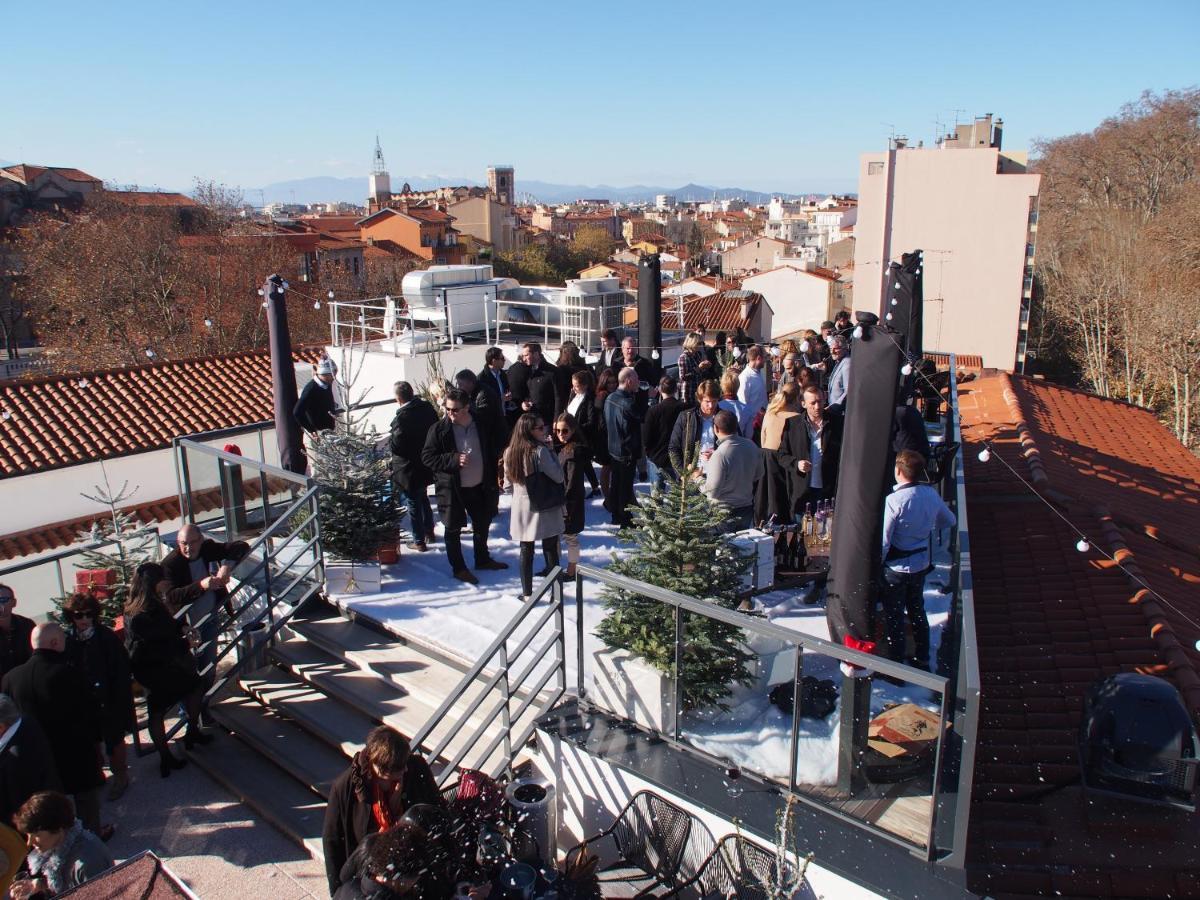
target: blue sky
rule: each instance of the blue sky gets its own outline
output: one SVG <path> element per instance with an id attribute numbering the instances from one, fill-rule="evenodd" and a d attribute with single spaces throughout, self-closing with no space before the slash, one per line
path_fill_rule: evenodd
<path id="1" fill-rule="evenodd" d="M 488 163 L 511 162 L 521 179 L 588 184 L 705 184 L 763 190 L 854 190 L 858 153 L 885 148 L 891 129 L 928 142 L 941 123 L 991 111 L 1006 121 L 1005 147 L 1023 149 L 1034 139 L 1090 129 L 1143 92 L 1200 85 L 1200 1 L 985 3 L 688 2 L 680 3 L 407 2 L 370 4 L 215 0 L 205 3 L 53 3 L 40 13 L 6 14 L 0 66 L 0 160 L 77 166 L 109 181 L 186 189 L 196 177 L 247 187 L 312 175 L 365 176 L 377 130 L 394 177 L 433 174 L 481 179 Z"/>

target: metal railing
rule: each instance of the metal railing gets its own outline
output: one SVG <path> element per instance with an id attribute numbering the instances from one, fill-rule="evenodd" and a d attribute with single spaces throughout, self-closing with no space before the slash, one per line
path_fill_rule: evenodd
<path id="1" fill-rule="evenodd" d="M 430 760 L 439 786 L 443 786 L 465 765 L 496 777 L 506 771 L 511 777 L 515 755 L 532 736 L 538 719 L 561 699 L 566 691 L 566 657 L 563 588 L 558 576 L 562 570 L 556 566 L 446 698 L 426 724 L 415 733 L 411 744 Z M 482 750 L 475 749 L 490 732 L 493 736 Z M 552 679 L 557 683 L 548 694 L 545 690 Z M 546 635 L 551 621 L 553 626 L 545 640 L 537 641 Z"/>
<path id="2" fill-rule="evenodd" d="M 933 796 L 937 796 L 942 750 L 950 724 L 950 697 L 947 690 L 948 679 L 874 655 L 855 650 L 742 613 L 587 565 L 577 565 L 576 603 L 582 623 L 583 586 L 585 579 L 668 605 L 674 609 L 674 649 L 672 669 L 668 676 L 673 692 L 668 729 L 660 737 L 678 748 L 707 758 L 724 769 L 730 762 L 699 750 L 685 735 L 684 719 L 686 679 L 678 676 L 687 641 L 687 616 L 697 616 L 720 622 L 760 639 L 779 642 L 792 656 L 793 709 L 786 783 L 762 772 L 753 774 L 784 789 L 800 801 L 909 850 L 933 858 L 937 808 L 932 803 L 925 841 L 913 841 L 845 811 L 842 804 L 829 799 L 824 793 L 807 791 L 797 777 L 804 653 L 814 653 L 869 670 L 903 683 L 932 691 L 938 699 L 939 714 L 945 727 L 940 731 L 935 755 Z M 582 700 L 588 700 L 583 673 L 582 626 L 578 626 L 577 692 Z M 852 736 L 842 727 L 839 740 L 839 766 L 852 756 L 846 743 Z"/>
<path id="3" fill-rule="evenodd" d="M 68 592 L 63 573 L 63 561 L 73 557 L 81 556 L 87 552 L 119 544 L 117 538 L 106 538 L 44 554 L 23 562 L 0 567 L 0 582 L 14 575 L 53 566 L 58 590 L 57 597 L 65 597 Z M 154 549 L 152 559 L 157 560 L 160 554 L 161 544 L 158 540 L 159 530 L 157 526 L 149 526 L 130 533 L 122 539 L 129 540 L 154 535 L 156 539 L 153 545 Z"/>
<path id="4" fill-rule="evenodd" d="M 318 508 L 319 487 L 313 479 L 261 462 L 210 447 L 190 438 L 178 438 L 174 441 L 180 485 L 180 505 L 184 522 L 196 523 L 192 494 L 196 457 L 214 462 L 219 472 L 220 507 L 223 511 L 236 504 L 229 496 L 230 481 L 222 476 L 231 469 L 254 469 L 262 485 L 263 524 L 235 571 L 238 581 L 223 603 L 199 617 L 191 617 L 192 604 L 179 609 L 175 615 L 200 633 L 214 634 L 194 647 L 200 673 L 208 685 L 201 704 L 206 705 L 231 682 L 255 663 L 260 649 L 265 649 L 303 604 L 324 588 L 324 564 Z M 271 480 L 286 487 L 289 499 L 273 506 L 270 501 Z M 168 733 L 168 738 L 186 724 L 182 717 Z M 226 540 L 234 540 L 237 534 L 225 534 Z M 224 663 L 233 654 L 232 662 Z"/>

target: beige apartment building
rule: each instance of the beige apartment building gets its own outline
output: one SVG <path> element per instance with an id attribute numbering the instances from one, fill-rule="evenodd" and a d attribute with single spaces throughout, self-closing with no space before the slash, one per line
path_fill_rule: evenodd
<path id="1" fill-rule="evenodd" d="M 942 140 L 936 148 L 911 148 L 900 141 L 889 152 L 863 154 L 860 159 L 858 218 L 855 228 L 855 305 L 859 310 L 881 311 L 885 299 L 884 262 L 898 261 L 903 253 L 919 248 L 924 251 L 924 350 L 980 355 L 986 367 L 1021 371 L 1024 366 L 1032 278 L 1040 175 L 1027 174 L 1025 155 L 1001 152 L 999 121 L 993 127 L 990 115 L 958 130 L 969 133 Z"/>

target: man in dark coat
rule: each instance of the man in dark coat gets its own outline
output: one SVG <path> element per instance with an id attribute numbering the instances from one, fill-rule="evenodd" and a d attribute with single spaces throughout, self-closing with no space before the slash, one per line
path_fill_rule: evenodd
<path id="1" fill-rule="evenodd" d="M 305 432 L 313 433 L 334 428 L 334 415 L 338 411 L 333 391 L 333 384 L 336 371 L 336 367 L 332 360 L 326 357 L 317 364 L 315 377 L 305 386 L 293 410 L 293 414 Z"/>
<path id="2" fill-rule="evenodd" d="M 677 397 L 678 386 L 676 380 L 669 376 L 664 376 L 659 383 L 660 401 L 648 410 L 642 429 L 642 435 L 645 454 L 657 471 L 651 476 L 658 487 L 663 487 L 666 479 L 675 480 L 679 476 L 671 464 L 669 445 L 676 420 L 683 409 L 683 403 Z"/>
<path id="3" fill-rule="evenodd" d="M 602 346 L 598 361 L 594 364 L 594 376 L 598 380 L 602 372 L 610 369 L 618 372 L 621 367 L 622 354 L 615 331 L 610 329 L 605 331 L 602 337 Z"/>
<path id="4" fill-rule="evenodd" d="M 509 426 L 505 416 L 502 402 L 495 392 L 487 388 L 474 373 L 464 368 L 455 375 L 455 387 L 465 392 L 470 398 L 472 415 L 483 428 L 493 431 L 496 436 L 496 443 L 498 458 L 502 456 L 509 439 Z"/>
<path id="5" fill-rule="evenodd" d="M 14 609 L 17 603 L 14 590 L 6 585 L 0 584 L 0 676 L 29 659 L 32 652 L 31 637 L 35 624 L 32 620 L 14 613 Z"/>
<path id="6" fill-rule="evenodd" d="M 331 786 L 322 835 L 325 865 L 331 895 L 336 893 L 340 885 L 343 866 L 366 836 L 393 827 L 409 807 L 423 803 L 441 806 L 442 800 L 428 762 L 413 753 L 406 738 L 388 726 L 379 725 L 369 733 L 364 749 L 353 757 L 350 767 L 337 778 Z"/>
<path id="7" fill-rule="evenodd" d="M 0 691 L 12 698 L 22 716 L 36 720 L 47 738 L 65 793 L 73 794 L 78 815 L 85 827 L 102 838 L 106 829 L 101 827 L 99 792 L 104 783 L 100 747 L 102 732 L 99 710 L 92 700 L 91 688 L 83 674 L 69 663 L 65 655 L 66 635 L 58 624 L 47 623 L 36 626 L 33 636 L 34 651 L 30 660 L 7 673 L 0 684 Z"/>
<path id="8" fill-rule="evenodd" d="M 540 343 L 530 342 L 523 345 L 521 352 L 521 359 L 509 368 L 508 376 L 512 399 L 517 408 L 516 417 L 525 412 L 536 412 L 548 424 L 553 422 L 555 409 L 554 366 L 543 358 Z"/>
<path id="9" fill-rule="evenodd" d="M 843 418 L 840 411 L 825 408 L 823 391 L 815 386 L 808 386 L 802 396 L 803 414 L 789 418 L 783 430 L 778 459 L 789 475 L 789 495 L 793 514 L 801 514 L 807 505 L 835 497 L 840 460 Z"/>
<path id="10" fill-rule="evenodd" d="M 206 686 L 211 686 L 215 678 L 217 639 L 222 627 L 220 609 L 224 608 L 226 615 L 232 618 L 234 613 L 227 589 L 233 568 L 249 553 L 249 545 L 241 540 L 225 543 L 206 538 L 195 524 L 185 524 L 177 534 L 176 547 L 164 559 L 162 564 L 170 586 L 165 597 L 173 611 L 180 609 L 194 596 L 185 616 L 187 623 L 198 631 L 202 645 L 196 651 L 197 665 Z"/>
<path id="11" fill-rule="evenodd" d="M 498 347 L 490 347 L 485 354 L 485 366 L 477 375 L 477 381 L 484 388 L 494 392 L 496 398 L 500 403 L 509 428 L 519 415 L 518 406 L 513 402 L 505 367 L 506 359 L 502 349 Z"/>
<path id="12" fill-rule="evenodd" d="M 24 717 L 13 700 L 0 693 L 0 821 L 11 824 L 13 815 L 34 793 L 45 790 L 59 790 L 61 785 L 50 746 L 40 726 L 32 716 Z"/>
<path id="13" fill-rule="evenodd" d="M 508 569 L 508 564 L 492 559 L 487 544 L 488 530 L 498 507 L 498 496 L 496 436 L 477 424 L 472 415 L 469 395 L 456 388 L 448 391 L 442 403 L 446 416 L 429 431 L 422 453 L 422 462 L 434 473 L 439 514 L 445 527 L 446 554 L 455 578 L 476 585 L 479 579 L 467 568 L 462 552 L 460 532 L 469 517 L 472 524 L 475 570 Z"/>
<path id="14" fill-rule="evenodd" d="M 416 395 L 411 385 L 405 381 L 398 381 L 394 388 L 396 400 L 399 406 L 390 427 L 391 472 L 398 499 L 407 506 L 412 522 L 412 542 L 407 546 L 419 552 L 427 551 L 427 541 L 433 540 L 433 518 L 427 488 L 433 481 L 433 473 L 422 461 L 422 452 L 429 432 L 437 422 L 438 414 L 430 402 Z"/>
<path id="15" fill-rule="evenodd" d="M 605 506 L 610 512 L 612 524 L 627 528 L 633 521 L 626 508 L 635 502 L 634 484 L 637 462 L 643 451 L 641 432 L 642 415 L 635 400 L 639 389 L 639 377 L 632 367 L 623 368 L 618 377 L 618 388 L 607 396 L 604 409 L 608 451 L 612 471 L 610 496 L 605 499 Z"/>

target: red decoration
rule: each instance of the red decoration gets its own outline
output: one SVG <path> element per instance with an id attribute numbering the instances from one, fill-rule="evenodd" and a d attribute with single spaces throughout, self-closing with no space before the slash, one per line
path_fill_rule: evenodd
<path id="1" fill-rule="evenodd" d="M 223 446 L 224 452 L 240 456 L 243 455 L 239 446 L 234 443 L 229 443 Z"/>

